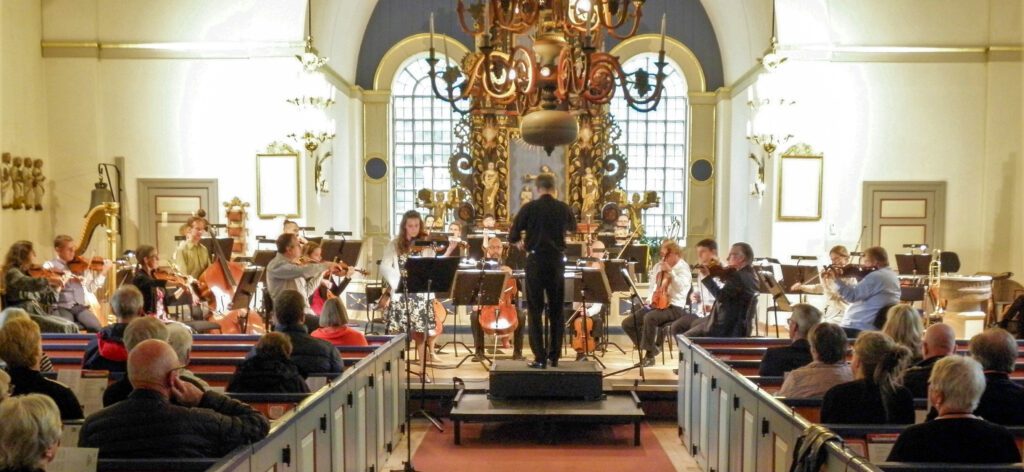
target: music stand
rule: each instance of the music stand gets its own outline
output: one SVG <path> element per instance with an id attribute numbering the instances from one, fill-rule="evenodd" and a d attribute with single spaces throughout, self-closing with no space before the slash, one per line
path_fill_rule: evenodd
<path id="1" fill-rule="evenodd" d="M 240 310 L 243 312 L 238 315 L 240 333 L 246 334 L 247 328 L 249 311 L 252 309 L 258 285 L 266 269 L 256 266 L 245 268 L 236 288 L 229 310 Z M 257 309 L 257 313 L 261 316 L 266 327 L 266 316 Z"/>
<path id="2" fill-rule="evenodd" d="M 252 256 L 253 262 L 251 264 L 266 268 L 277 254 L 276 250 L 261 250 L 257 249 Z M 261 276 L 261 282 L 266 283 L 266 271 L 264 271 Z"/>
<path id="3" fill-rule="evenodd" d="M 582 242 L 570 241 L 566 241 L 566 247 L 564 253 L 566 260 L 567 264 L 575 264 L 577 260 L 583 257 L 584 251 L 584 245 Z"/>
<path id="4" fill-rule="evenodd" d="M 771 296 L 773 306 L 767 309 L 775 314 L 776 337 L 780 336 L 778 320 L 778 311 L 792 311 L 792 307 L 781 286 L 775 278 L 772 272 L 761 270 L 755 270 L 758 281 L 758 292 Z M 757 336 L 756 318 L 755 314 L 754 329 Z M 766 335 L 768 334 L 768 329 L 766 325 Z M 766 323 L 767 325 L 767 314 L 766 316 Z"/>
<path id="5" fill-rule="evenodd" d="M 623 253 L 622 258 L 628 261 L 637 263 L 638 266 L 633 275 L 636 281 L 645 282 L 646 277 L 649 264 L 649 246 L 642 244 L 631 244 Z M 622 251 L 622 246 L 611 249 L 611 253 L 616 254 Z"/>
<path id="6" fill-rule="evenodd" d="M 405 274 L 402 281 L 399 285 L 404 289 L 402 302 L 408 303 L 410 293 L 427 294 L 434 294 L 450 291 L 460 260 L 460 257 L 409 257 L 403 267 Z M 420 373 L 421 383 L 421 396 L 420 409 L 414 414 L 418 414 L 430 421 L 439 431 L 444 432 L 442 423 L 428 413 L 425 409 L 425 379 L 426 375 L 425 371 Z M 407 351 L 411 342 L 412 327 L 411 322 L 411 316 L 406 316 Z M 411 385 L 411 370 L 406 366 L 407 385 Z M 410 404 L 409 389 L 407 389 L 406 405 Z M 413 414 L 407 411 L 407 422 Z M 408 424 L 406 431 L 411 431 Z M 424 343 L 426 348 L 426 339 Z"/>
<path id="7" fill-rule="evenodd" d="M 456 271 L 454 283 L 451 290 L 452 302 L 454 306 L 476 306 L 481 307 L 498 305 L 509 274 L 502 270 L 464 269 Z M 467 356 L 463 357 L 455 367 L 460 367 L 467 359 L 471 359 L 475 354 L 471 352 Z M 497 333 L 495 333 L 495 345 L 492 352 L 497 353 Z M 485 355 L 481 361 L 489 363 L 493 360 L 489 358 Z M 463 344 L 466 349 L 472 351 L 469 347 Z"/>
<path id="8" fill-rule="evenodd" d="M 616 246 L 615 237 L 614 233 L 600 232 L 596 234 L 596 238 L 604 244 L 606 248 L 612 248 Z"/>
<path id="9" fill-rule="evenodd" d="M 323 241 L 323 237 L 322 236 L 318 236 L 316 237 L 307 237 L 305 238 L 308 244 L 309 243 L 314 243 L 318 245 L 322 246 Z"/>
<path id="10" fill-rule="evenodd" d="M 200 244 L 207 248 L 210 254 L 214 256 L 218 254 L 224 254 L 226 258 L 231 254 L 234 243 L 234 239 L 229 237 L 225 238 L 212 238 L 204 237 L 200 239 Z M 219 253 L 215 245 L 220 247 Z"/>
<path id="11" fill-rule="evenodd" d="M 783 264 L 781 265 L 782 275 L 782 279 L 779 283 L 783 286 L 785 293 L 797 294 L 801 294 L 804 292 L 789 290 L 795 283 L 806 284 L 819 277 L 818 269 L 814 266 L 806 266 Z"/>
<path id="12" fill-rule="evenodd" d="M 580 283 L 580 290 L 573 290 L 573 302 L 582 303 L 583 307 L 582 316 L 586 317 L 587 305 L 594 303 L 601 303 L 606 306 L 610 304 L 611 294 L 611 290 L 608 278 L 605 271 L 597 268 L 584 267 L 581 272 Z M 589 361 L 587 341 L 586 340 L 588 336 L 584 334 L 584 343 L 582 356 L 579 361 Z M 577 315 L 575 312 L 566 323 L 567 328 L 575 319 Z M 595 356 L 594 360 L 604 369 L 606 366 Z M 581 328 L 586 329 L 586 323 L 581 323 Z M 599 347 L 595 345 L 595 350 Z"/>
<path id="13" fill-rule="evenodd" d="M 630 280 L 635 279 L 635 262 L 631 262 L 621 259 L 611 259 L 604 261 L 604 269 L 605 275 L 612 293 L 628 293 L 630 289 L 625 277 L 621 276 L 624 270 Z M 604 324 L 602 341 L 599 345 L 603 352 L 606 352 L 608 346 L 613 346 L 623 354 L 626 354 L 623 348 L 610 340 L 609 327 L 611 310 L 609 305 L 608 316 L 604 316 Z"/>
<path id="14" fill-rule="evenodd" d="M 464 239 L 468 242 L 467 257 L 478 260 L 483 259 L 484 255 L 483 245 L 484 235 L 480 234 L 471 234 Z"/>
<path id="15" fill-rule="evenodd" d="M 896 257 L 897 266 L 899 275 L 914 275 L 916 276 L 927 275 L 929 272 L 928 268 L 930 264 L 932 256 L 929 254 L 897 254 Z"/>
<path id="16" fill-rule="evenodd" d="M 637 300 L 641 301 L 642 306 L 642 300 L 630 275 L 627 269 L 624 268 L 620 270 L 620 276 L 627 285 L 630 293 L 631 313 L 635 317 L 637 313 Z M 639 369 L 641 380 L 646 382 L 642 357 L 639 362 L 633 366 L 603 375 L 603 377 L 607 377 L 630 371 L 634 369 Z M 640 343 L 642 344 L 643 329 L 639 330 L 641 338 Z"/>

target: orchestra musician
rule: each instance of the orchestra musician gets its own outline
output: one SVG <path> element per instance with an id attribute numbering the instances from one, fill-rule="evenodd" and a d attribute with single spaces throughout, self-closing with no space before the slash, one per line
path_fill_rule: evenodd
<path id="1" fill-rule="evenodd" d="M 89 332 L 97 332 L 101 326 L 97 317 L 91 310 L 87 300 L 87 296 L 94 298 L 95 290 L 102 286 L 105 280 L 105 272 L 110 266 L 110 261 L 105 261 L 103 269 L 98 271 L 86 267 L 82 274 L 69 278 L 64 285 L 57 297 L 57 301 L 50 307 L 50 313 L 77 324 Z M 69 263 L 75 260 L 77 247 L 73 239 L 67 235 L 57 235 L 54 240 L 55 257 L 46 263 L 52 268 L 67 274 L 72 273 Z"/>
<path id="2" fill-rule="evenodd" d="M 283 223 L 282 228 L 282 234 L 293 234 L 297 236 L 299 241 L 300 245 L 305 245 L 308 241 L 304 238 L 302 234 L 299 226 L 297 222 L 290 220 L 286 219 Z"/>
<path id="3" fill-rule="evenodd" d="M 309 303 L 310 307 L 315 314 L 319 316 L 325 303 L 328 299 L 340 296 L 351 281 L 351 277 L 347 276 L 339 278 L 332 275 L 329 275 L 322 278 L 319 285 L 315 289 L 309 299 Z M 323 262 L 322 255 L 322 247 L 318 244 L 314 242 L 309 242 L 302 248 L 303 254 L 299 261 L 304 264 L 311 263 L 319 263 Z"/>
<path id="4" fill-rule="evenodd" d="M 277 238 L 276 243 L 277 252 L 266 268 L 267 288 L 272 300 L 286 290 L 293 290 L 302 295 L 305 302 L 304 311 L 306 315 L 304 321 L 309 332 L 319 328 L 319 319 L 315 314 L 310 306 L 309 299 L 320 285 L 323 275 L 329 271 L 344 277 L 350 277 L 351 271 L 334 262 L 312 262 L 303 264 L 301 260 L 302 248 L 298 235 L 294 233 L 283 233 Z"/>
<path id="5" fill-rule="evenodd" d="M 564 299 L 565 243 L 565 233 L 576 231 L 576 223 L 571 207 L 555 198 L 555 180 L 553 174 L 541 173 L 534 180 L 536 199 L 523 205 L 516 216 L 509 234 L 509 242 L 515 244 L 528 251 L 526 266 L 526 290 L 528 301 L 530 343 L 534 358 L 528 367 L 545 369 L 549 362 L 552 367 L 557 367 L 564 330 L 562 304 Z M 549 325 L 548 346 L 544 344 L 542 316 L 546 309 Z M 524 242 L 523 231 L 527 232 Z"/>
<path id="6" fill-rule="evenodd" d="M 647 308 L 626 317 L 622 322 L 623 329 L 637 348 L 646 353 L 640 362 L 646 367 L 653 365 L 660 348 L 663 336 L 660 327 L 680 319 L 686 314 L 687 294 L 690 288 L 691 270 L 688 264 L 682 260 L 682 249 L 675 240 L 668 239 L 662 242 L 660 250 L 661 261 L 650 269 L 650 284 L 664 289 L 668 305 L 663 308 L 656 308 L 652 303 L 654 298 L 653 294 L 646 304 Z"/>
<path id="7" fill-rule="evenodd" d="M 591 334 L 595 341 L 594 345 L 589 348 L 595 348 L 600 341 L 600 336 L 601 332 L 599 328 L 603 326 L 604 316 L 607 312 L 603 303 L 586 303 L 586 316 L 593 321 L 592 326 Z M 589 245 L 587 257 L 590 259 L 587 263 L 587 267 L 604 271 L 604 261 L 606 258 L 606 248 L 604 243 L 599 240 L 595 240 Z M 576 301 L 573 305 L 573 310 L 580 310 L 585 304 Z M 576 337 L 574 322 L 568 325 L 572 337 Z M 586 353 L 581 352 L 577 352 L 577 360 L 581 360 L 586 357 Z"/>
<path id="8" fill-rule="evenodd" d="M 672 323 L 670 330 L 672 336 L 684 333 L 690 329 L 696 321 L 707 316 L 711 311 L 716 298 L 704 287 L 703 278 L 698 272 L 697 282 L 691 291 L 690 299 L 691 309 L 684 312 L 683 316 Z M 699 241 L 696 246 L 698 265 L 706 266 L 718 259 L 718 246 L 716 241 L 710 238 Z M 720 281 L 714 281 L 720 287 Z"/>
<path id="9" fill-rule="evenodd" d="M 391 290 L 390 297 L 383 297 L 379 304 L 385 315 L 385 329 L 387 333 L 404 332 L 409 325 L 413 333 L 408 333 L 416 343 L 416 347 L 420 361 L 420 373 L 424 382 L 432 381 L 426 374 L 426 364 L 437 335 L 437 327 L 432 308 L 432 300 L 428 294 L 416 293 L 405 293 L 400 284 L 405 263 L 418 248 L 413 245 L 415 241 L 424 239 L 426 235 L 421 215 L 416 210 L 409 210 L 403 214 L 400 224 L 398 236 L 386 246 L 380 264 L 381 275 Z M 429 247 L 419 252 L 421 257 L 434 257 L 434 251 Z M 448 251 L 454 251 L 457 245 L 450 245 Z"/>
<path id="10" fill-rule="evenodd" d="M 38 268 L 33 243 L 23 240 L 13 243 L 6 255 L 3 266 L 5 295 L 4 306 L 24 309 L 39 326 L 41 332 L 66 333 L 78 333 L 78 327 L 74 322 L 48 313 L 43 306 L 55 302 L 57 292 L 62 289 L 63 281 L 58 277 L 36 277 L 30 274 L 33 268 Z"/>
<path id="11" fill-rule="evenodd" d="M 454 246 L 458 247 L 463 244 L 464 224 L 459 221 L 452 221 L 448 226 L 448 231 L 450 235 L 448 239 L 449 243 L 448 242 L 449 247 L 454 245 Z M 465 251 L 461 249 L 453 249 L 449 252 L 448 247 L 446 250 L 447 254 L 464 255 Z"/>
<path id="12" fill-rule="evenodd" d="M 754 321 L 752 314 L 756 313 L 757 277 L 751 265 L 754 255 L 752 248 L 748 243 L 739 242 L 732 245 L 728 254 L 725 267 L 715 264 L 697 267 L 704 285 L 717 299 L 710 315 L 695 322 L 693 327 L 684 334 L 688 337 L 747 337 Z M 715 277 L 723 283 L 720 287 Z"/>
<path id="13" fill-rule="evenodd" d="M 179 273 L 186 275 L 194 279 L 198 279 L 211 263 L 211 257 L 208 249 L 199 242 L 207 229 L 207 223 L 205 218 L 198 216 L 192 216 L 187 221 L 187 231 L 185 235 L 186 239 L 179 244 L 173 256 L 173 263 Z"/>
<path id="14" fill-rule="evenodd" d="M 155 274 L 160 262 L 160 258 L 156 248 L 149 245 L 141 245 L 136 250 L 135 254 L 138 264 L 132 280 L 132 285 L 136 286 L 143 295 L 143 311 L 149 315 L 155 315 L 161 318 L 165 318 L 165 309 L 164 300 L 166 292 L 167 281 L 158 279 Z"/>
<path id="15" fill-rule="evenodd" d="M 482 361 L 485 356 L 484 352 L 485 346 L 485 334 L 480 322 L 480 312 L 479 307 L 470 314 L 475 350 L 474 361 Z M 486 246 L 485 263 L 495 266 L 486 268 L 499 268 L 505 272 L 512 273 L 511 267 L 505 266 L 502 259 L 503 244 L 498 238 L 491 238 Z M 523 360 L 523 338 L 526 316 L 521 310 L 516 311 L 518 323 L 513 334 L 513 360 Z"/>
<path id="16" fill-rule="evenodd" d="M 825 296 L 826 304 L 821 322 L 841 323 L 849 305 L 837 291 L 835 285 L 830 283 L 820 283 L 816 284 L 807 282 L 807 283 L 798 282 L 792 285 L 791 290 L 805 293 L 816 294 L 821 294 Z M 833 266 L 847 266 L 850 262 L 850 254 L 846 247 L 842 245 L 836 245 L 829 251 L 829 257 Z M 847 279 L 846 283 L 853 283 L 856 281 Z"/>
<path id="17" fill-rule="evenodd" d="M 865 249 L 862 259 L 862 265 L 871 271 L 858 283 L 853 285 L 832 271 L 824 271 L 821 276 L 825 283 L 835 283 L 837 293 L 850 305 L 840 324 L 844 329 L 850 339 L 854 339 L 861 331 L 878 329 L 874 326 L 875 318 L 882 307 L 899 303 L 901 293 L 897 274 L 889 265 L 887 253 L 884 248 L 876 246 Z"/>

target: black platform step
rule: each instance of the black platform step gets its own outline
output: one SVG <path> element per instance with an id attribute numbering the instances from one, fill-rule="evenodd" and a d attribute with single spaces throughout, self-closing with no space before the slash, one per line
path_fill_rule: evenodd
<path id="1" fill-rule="evenodd" d="M 524 361 L 497 360 L 492 366 L 490 372 L 490 386 L 488 394 L 491 399 L 541 399 L 564 400 L 599 400 L 603 397 L 602 386 L 602 369 L 593 361 L 573 362 L 561 362 L 558 367 L 549 367 L 545 369 L 537 369 L 529 368 Z"/>

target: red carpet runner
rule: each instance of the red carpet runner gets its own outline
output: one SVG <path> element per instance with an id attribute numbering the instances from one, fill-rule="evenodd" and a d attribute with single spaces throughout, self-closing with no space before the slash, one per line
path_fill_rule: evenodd
<path id="1" fill-rule="evenodd" d="M 428 472 L 441 471 L 534 472 L 551 471 L 568 472 L 629 471 L 648 472 L 673 470 L 673 466 L 651 429 L 644 423 L 641 428 L 641 447 L 633 447 L 633 425 L 610 426 L 602 425 L 556 425 L 547 433 L 551 441 L 546 443 L 540 439 L 544 434 L 540 425 L 526 424 L 463 424 L 462 429 L 462 446 L 454 445 L 453 436 L 454 426 L 446 421 L 446 429 L 443 434 L 431 427 L 413 457 L 417 470 Z"/>

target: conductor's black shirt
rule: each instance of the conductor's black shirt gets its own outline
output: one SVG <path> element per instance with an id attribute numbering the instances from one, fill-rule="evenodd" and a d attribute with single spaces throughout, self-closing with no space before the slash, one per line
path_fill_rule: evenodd
<path id="1" fill-rule="evenodd" d="M 509 243 L 517 243 L 522 237 L 522 231 L 526 231 L 525 242 L 526 250 L 532 253 L 544 255 L 557 255 L 563 253 L 565 249 L 565 233 L 576 231 L 576 222 L 570 206 L 546 194 L 523 205 L 516 216 L 509 234 Z"/>

